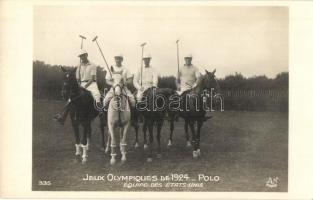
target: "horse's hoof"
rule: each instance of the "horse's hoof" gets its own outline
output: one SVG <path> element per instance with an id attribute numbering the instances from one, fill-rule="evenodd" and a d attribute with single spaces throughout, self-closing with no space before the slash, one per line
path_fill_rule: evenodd
<path id="1" fill-rule="evenodd" d="M 191 147 L 191 143 L 192 142 L 188 141 L 187 140 L 186 147 Z"/>
<path id="2" fill-rule="evenodd" d="M 144 144 L 144 149 L 147 149 L 148 147 L 148 145 L 146 144 Z"/>
<path id="3" fill-rule="evenodd" d="M 111 159 L 110 162 L 111 165 L 113 165 L 117 162 L 116 161 L 115 159 Z"/>
<path id="4" fill-rule="evenodd" d="M 82 160 L 82 164 L 85 165 L 87 162 L 87 158 L 83 158 Z"/>
<path id="5" fill-rule="evenodd" d="M 162 156 L 159 152 L 159 154 L 156 155 L 158 156 L 155 156 L 159 159 L 163 157 Z"/>
<path id="6" fill-rule="evenodd" d="M 172 146 L 172 142 L 173 141 L 169 140 L 167 146 L 170 147 Z"/>
<path id="7" fill-rule="evenodd" d="M 193 151 L 193 158 L 198 158 L 198 152 L 197 151 Z"/>
<path id="8" fill-rule="evenodd" d="M 123 155 L 122 153 L 121 161 L 124 162 L 126 161 L 126 154 Z"/>
<path id="9" fill-rule="evenodd" d="M 136 142 L 134 146 L 136 148 L 140 147 L 139 146 L 138 142 Z"/>
<path id="10" fill-rule="evenodd" d="M 201 152 L 200 149 L 197 149 L 197 152 L 198 156 L 201 156 Z"/>
<path id="11" fill-rule="evenodd" d="M 147 158 L 147 162 L 152 162 L 153 159 L 151 158 Z"/>

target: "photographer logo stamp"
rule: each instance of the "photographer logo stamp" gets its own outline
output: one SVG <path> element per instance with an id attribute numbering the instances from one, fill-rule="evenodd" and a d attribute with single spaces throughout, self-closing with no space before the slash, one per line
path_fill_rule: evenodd
<path id="1" fill-rule="evenodd" d="M 279 178 L 277 177 L 273 178 L 271 177 L 270 176 L 266 182 L 266 187 L 272 188 L 276 188 L 278 185 Z"/>

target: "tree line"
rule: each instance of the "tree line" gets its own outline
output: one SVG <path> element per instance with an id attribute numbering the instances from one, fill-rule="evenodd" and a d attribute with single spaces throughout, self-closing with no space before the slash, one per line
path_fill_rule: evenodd
<path id="1" fill-rule="evenodd" d="M 282 72 L 277 74 L 275 78 L 269 78 L 265 75 L 246 78 L 240 73 L 228 75 L 223 78 L 217 78 L 224 100 L 224 110 L 239 110 L 262 111 L 288 111 L 288 99 L 289 77 L 289 72 Z M 47 64 L 41 61 L 33 61 L 33 98 L 36 99 L 63 100 L 60 93 L 63 82 L 63 74 L 59 66 Z M 176 78 L 173 76 L 165 76 L 163 77 L 159 77 L 159 83 L 158 87 L 176 89 Z M 100 67 L 98 67 L 97 80 L 100 92 L 107 86 L 105 83 L 105 76 L 106 72 Z M 134 85 L 129 85 L 130 91 L 135 91 Z M 214 104 L 214 108 L 218 109 L 220 105 Z M 74 66 L 66 66 L 70 68 Z"/>

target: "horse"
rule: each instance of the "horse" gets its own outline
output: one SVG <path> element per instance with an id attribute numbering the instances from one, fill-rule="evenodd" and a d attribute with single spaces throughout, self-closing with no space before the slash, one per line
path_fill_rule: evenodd
<path id="1" fill-rule="evenodd" d="M 157 152 L 157 158 L 161 158 L 161 131 L 164 121 L 165 114 L 168 110 L 168 105 L 170 96 L 174 94 L 174 90 L 167 88 L 157 88 L 153 87 L 146 90 L 143 95 L 143 101 L 138 103 L 137 109 L 144 118 L 143 130 L 144 138 L 144 149 L 148 148 L 148 153 L 147 162 L 151 162 L 153 153 L 153 128 L 155 123 L 157 129 L 157 145 L 158 143 Z M 147 145 L 146 133 L 147 129 L 149 133 L 149 145 Z"/>
<path id="2" fill-rule="evenodd" d="M 122 163 L 126 162 L 126 144 L 127 146 L 126 139 L 128 130 L 131 124 L 131 115 L 129 102 L 125 92 L 123 92 L 124 84 L 124 80 L 121 75 L 115 75 L 114 81 L 112 86 L 113 90 L 113 98 L 110 100 L 107 113 L 108 128 L 109 130 L 108 144 L 111 143 L 111 157 L 110 164 L 113 165 L 116 163 L 116 155 L 117 155 L 116 151 L 117 137 L 120 136 L 120 151 L 122 156 L 121 161 Z M 108 147 L 110 145 L 107 145 L 107 149 Z M 108 148 L 106 151 L 108 152 Z"/>
<path id="3" fill-rule="evenodd" d="M 66 69 L 61 66 L 61 68 L 64 74 L 63 80 L 62 93 L 64 98 L 68 99 L 69 105 L 69 112 L 74 133 L 75 139 L 75 146 L 76 150 L 75 155 L 78 160 L 81 157 L 82 164 L 85 164 L 87 161 L 89 147 L 89 143 L 91 136 L 92 129 L 91 128 L 91 122 L 98 116 L 99 116 L 100 122 L 101 138 L 102 146 L 103 150 L 105 146 L 104 132 L 105 122 L 103 115 L 99 115 L 99 113 L 95 106 L 95 102 L 91 93 L 87 90 L 79 86 L 78 82 L 76 78 L 76 72 L 77 68 L 71 69 Z M 81 139 L 80 134 L 79 128 L 80 124 L 83 128 L 83 135 Z"/>
<path id="4" fill-rule="evenodd" d="M 216 70 L 214 68 L 213 72 L 209 72 L 205 70 L 206 73 L 200 77 L 197 86 L 185 92 L 181 95 L 180 100 L 178 112 L 174 112 L 184 119 L 184 125 L 185 135 L 187 142 L 187 147 L 192 146 L 193 150 L 193 158 L 197 158 L 201 155 L 200 146 L 200 136 L 201 130 L 205 117 L 206 110 L 204 108 L 207 99 L 210 92 L 212 88 L 219 91 L 219 85 L 215 78 L 215 74 Z M 168 143 L 168 146 L 172 145 L 173 131 L 171 131 Z M 190 128 L 192 136 L 192 145 L 189 138 L 188 127 Z M 197 130 L 195 130 L 195 123 L 197 126 Z M 175 119 L 171 119 L 173 123 Z"/>

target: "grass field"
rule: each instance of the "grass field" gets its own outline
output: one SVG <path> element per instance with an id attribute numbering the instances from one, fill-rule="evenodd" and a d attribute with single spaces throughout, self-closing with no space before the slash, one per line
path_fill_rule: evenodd
<path id="1" fill-rule="evenodd" d="M 134 137 L 134 132 L 132 128 L 128 134 L 128 160 L 124 165 L 118 164 L 110 166 L 109 161 L 110 157 L 100 151 L 100 131 L 98 127 L 98 120 L 94 120 L 88 162 L 85 166 L 77 162 L 74 156 L 75 151 L 73 131 L 69 119 L 63 127 L 52 120 L 53 115 L 61 109 L 64 103 L 58 102 L 34 100 L 33 115 L 33 190 L 72 191 L 203 191 L 253 191 L 286 192 L 288 188 L 288 113 L 270 112 L 242 112 L 228 111 L 210 113 L 215 117 L 204 124 L 201 136 L 201 158 L 196 160 L 192 158 L 192 149 L 186 147 L 182 120 L 176 123 L 172 148 L 166 146 L 169 133 L 169 126 L 167 122 L 162 130 L 162 159 L 155 158 L 151 163 L 146 163 L 146 156 L 142 144 L 143 138 L 140 130 L 140 146 L 137 150 L 133 147 Z M 220 180 L 216 182 L 203 182 L 203 187 L 191 188 L 183 188 L 177 187 L 165 188 L 137 187 L 129 188 L 123 187 L 124 182 L 114 181 L 82 181 L 86 174 L 104 176 L 110 173 L 117 175 L 145 176 L 152 175 L 164 176 L 172 173 L 185 174 L 192 178 L 198 178 L 198 174 L 205 174 L 211 176 L 219 176 Z M 278 186 L 271 188 L 265 185 L 269 177 L 278 177 Z M 50 181 L 49 185 L 41 185 L 38 181 Z"/>

